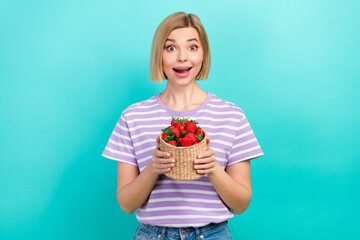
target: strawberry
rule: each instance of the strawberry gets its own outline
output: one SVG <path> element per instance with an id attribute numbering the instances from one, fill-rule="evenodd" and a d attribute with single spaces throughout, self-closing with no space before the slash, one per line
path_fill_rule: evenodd
<path id="1" fill-rule="evenodd" d="M 193 144 L 196 140 L 195 135 L 193 132 L 188 132 L 185 136 L 185 137 L 189 137 L 192 141 Z"/>
<path id="2" fill-rule="evenodd" d="M 176 145 L 176 141 L 174 140 L 172 140 L 166 143 L 173 145 Z"/>
<path id="3" fill-rule="evenodd" d="M 181 142 L 181 146 L 186 147 L 190 146 L 192 143 L 192 139 L 189 137 L 184 137 Z"/>
<path id="4" fill-rule="evenodd" d="M 184 124 L 183 126 L 179 121 L 178 123 L 177 121 L 176 126 L 179 130 L 185 130 Z"/>
<path id="5" fill-rule="evenodd" d="M 200 127 L 199 126 L 196 130 L 195 134 L 198 135 L 200 132 L 201 134 L 199 135 L 204 136 L 204 133 L 202 128 Z"/>
<path id="6" fill-rule="evenodd" d="M 165 133 L 162 134 L 162 139 L 164 140 L 167 136 L 167 134 Z"/>
<path id="7" fill-rule="evenodd" d="M 186 127 L 186 130 L 191 132 L 195 132 L 196 130 L 196 124 L 193 122 L 189 122 Z"/>
<path id="8" fill-rule="evenodd" d="M 191 122 L 187 120 L 185 120 L 184 123 L 186 125 Z"/>
<path id="9" fill-rule="evenodd" d="M 176 127 L 175 127 L 171 129 L 172 133 L 173 131 L 174 133 L 177 137 L 180 137 L 180 130 Z"/>
<path id="10" fill-rule="evenodd" d="M 171 126 L 174 126 L 175 128 L 176 124 L 174 121 L 174 120 L 171 121 Z"/>

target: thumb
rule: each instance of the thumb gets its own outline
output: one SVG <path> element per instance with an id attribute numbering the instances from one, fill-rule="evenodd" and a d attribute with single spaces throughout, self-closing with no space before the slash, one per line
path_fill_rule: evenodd
<path id="1" fill-rule="evenodd" d="M 210 139 L 207 135 L 206 137 L 206 141 L 207 147 L 209 147 Z"/>
<path id="2" fill-rule="evenodd" d="M 158 150 L 159 148 L 160 150 L 160 136 L 157 136 L 156 141 Z"/>

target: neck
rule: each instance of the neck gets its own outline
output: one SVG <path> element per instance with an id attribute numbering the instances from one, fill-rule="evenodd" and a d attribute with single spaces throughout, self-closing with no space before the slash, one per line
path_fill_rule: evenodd
<path id="1" fill-rule="evenodd" d="M 174 107 L 180 109 L 185 109 L 194 105 L 198 105 L 205 101 L 207 97 L 207 93 L 200 88 L 195 81 L 188 85 L 178 85 L 174 86 L 168 81 L 165 89 L 163 93 L 160 94 L 160 98 L 163 102 L 166 105 Z"/>

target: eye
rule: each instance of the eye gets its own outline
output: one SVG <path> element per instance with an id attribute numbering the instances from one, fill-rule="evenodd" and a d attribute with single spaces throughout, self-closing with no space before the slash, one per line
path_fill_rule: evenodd
<path id="1" fill-rule="evenodd" d="M 190 49 L 193 50 L 197 50 L 198 48 L 198 46 L 194 45 L 190 46 Z"/>
<path id="2" fill-rule="evenodd" d="M 174 51 L 175 49 L 176 48 L 172 45 L 168 46 L 165 48 L 169 51 Z"/>

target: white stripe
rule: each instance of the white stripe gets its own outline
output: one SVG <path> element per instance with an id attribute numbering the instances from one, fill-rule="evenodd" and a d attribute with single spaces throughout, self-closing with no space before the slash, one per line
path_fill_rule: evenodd
<path id="1" fill-rule="evenodd" d="M 149 124 L 145 125 L 139 125 L 135 127 L 129 128 L 130 131 L 134 131 L 138 129 L 142 129 L 149 128 L 153 129 L 155 128 L 159 128 L 163 129 L 167 127 L 166 125 L 162 124 Z"/>
<path id="2" fill-rule="evenodd" d="M 169 180 L 160 180 L 162 181 L 157 181 L 156 184 L 184 184 L 199 185 L 212 186 L 212 183 L 208 182 L 191 181 L 185 181 Z"/>
<path id="3" fill-rule="evenodd" d="M 197 122 L 201 122 L 197 120 L 201 119 L 204 120 L 205 122 L 207 121 L 220 122 L 224 123 L 222 122 L 232 122 L 239 123 L 240 120 L 239 119 L 229 118 L 223 118 L 215 119 L 211 117 L 207 117 L 203 116 L 205 117 L 197 117 L 196 120 Z"/>
<path id="4" fill-rule="evenodd" d="M 232 143 L 220 140 L 210 140 L 210 143 L 217 143 L 222 144 L 228 146 L 230 146 L 231 148 L 232 144 Z"/>
<path id="5" fill-rule="evenodd" d="M 128 113 L 127 112 L 126 117 L 133 115 L 146 115 L 156 113 L 161 113 L 166 112 L 165 110 L 161 109 L 152 111 L 136 112 Z"/>
<path id="6" fill-rule="evenodd" d="M 130 124 L 134 122 L 146 121 L 144 122 L 153 121 L 160 120 L 169 121 L 170 118 L 167 116 L 163 116 L 165 117 L 156 117 L 148 118 L 150 117 L 143 118 L 139 118 L 132 120 L 130 120 L 126 121 Z"/>
<path id="7" fill-rule="evenodd" d="M 239 123 L 240 120 L 239 119 L 229 118 L 223 118 L 215 119 L 211 117 L 199 116 L 201 117 L 196 117 L 196 121 L 200 123 L 202 122 L 198 120 L 204 120 L 204 122 L 208 121 L 219 122 L 232 122 Z M 171 120 L 168 116 L 162 116 L 164 117 L 158 116 L 160 117 L 151 117 L 153 118 L 146 117 L 142 118 L 138 118 L 131 120 L 127 120 L 127 123 L 130 124 L 136 122 L 145 121 L 143 122 L 156 121 L 163 120 L 170 123 L 170 119 Z"/>
<path id="8" fill-rule="evenodd" d="M 145 217 L 141 217 L 136 214 L 137 219 L 140 220 L 149 220 L 166 219 L 171 219 L 169 218 L 176 219 L 184 219 L 191 218 L 189 219 L 200 218 L 204 218 L 215 219 L 213 218 L 219 219 L 223 219 L 228 217 L 228 215 L 218 216 L 213 216 L 195 215 L 169 215 L 163 216 Z"/>
<path id="9" fill-rule="evenodd" d="M 139 150 L 135 153 L 140 154 L 141 154 L 147 151 L 153 151 L 155 148 L 152 146 L 141 150 Z"/>
<path id="10" fill-rule="evenodd" d="M 247 127 L 251 125 L 247 122 L 247 123 L 243 125 L 236 129 L 236 131 L 238 131 Z"/>
<path id="11" fill-rule="evenodd" d="M 265 155 L 262 153 L 260 153 L 258 154 L 246 157 L 242 159 L 236 160 L 236 161 L 229 164 L 227 165 L 229 166 L 242 161 L 249 159 L 251 159 Z"/>
<path id="12" fill-rule="evenodd" d="M 152 194 L 165 193 L 169 193 L 173 192 L 178 193 L 180 192 L 185 193 L 198 193 L 210 195 L 218 195 L 217 192 L 201 190 L 184 189 L 163 189 L 159 190 L 154 190 L 153 189 Z"/>
<path id="13" fill-rule="evenodd" d="M 204 124 L 198 124 L 198 126 L 201 126 L 204 130 L 205 128 L 218 129 L 223 129 L 238 130 L 242 130 L 240 129 L 247 127 L 245 126 L 249 126 L 249 123 L 247 123 L 242 126 L 238 128 L 237 128 L 234 126 L 229 125 L 225 125 L 225 124 L 220 126 L 216 125 Z M 170 122 L 169 125 L 163 124 L 154 124 L 138 125 L 135 127 L 129 128 L 129 131 L 134 131 L 138 129 L 153 128 L 151 129 L 158 128 L 165 129 L 165 128 L 170 126 Z M 123 127 L 120 129 L 124 129 L 122 130 L 126 131 L 128 130 Z"/>
<path id="14" fill-rule="evenodd" d="M 241 108 L 230 105 L 224 105 L 226 104 L 222 105 L 218 105 L 210 104 L 209 102 L 208 106 L 218 108 L 230 108 L 239 109 Z"/>
<path id="15" fill-rule="evenodd" d="M 123 160 L 112 157 L 109 156 L 103 153 L 102 156 L 103 156 L 110 159 L 122 162 L 131 164 L 135 166 L 138 166 L 136 164 Z"/>
<path id="16" fill-rule="evenodd" d="M 151 160 L 152 159 L 152 155 L 150 155 L 146 157 L 138 160 L 138 163 L 139 165 L 144 162 L 148 160 Z M 146 166 L 145 166 L 140 169 L 142 171 Z"/>
<path id="17" fill-rule="evenodd" d="M 229 111 L 223 112 L 213 111 L 205 109 L 201 109 L 203 110 L 199 110 L 198 112 L 205 112 L 210 113 L 215 115 L 219 115 L 230 114 L 239 115 L 243 117 L 244 117 L 244 114 L 240 112 L 236 111 Z"/>
<path id="18" fill-rule="evenodd" d="M 138 159 L 138 162 L 139 166 L 143 164 L 144 162 L 149 161 L 152 159 L 152 155 L 141 159 Z M 228 160 L 225 158 L 220 157 L 216 157 L 216 161 L 220 164 L 224 165 L 225 166 Z M 145 168 L 147 165 L 147 164 L 142 167 L 140 168 L 139 169 L 141 173 Z M 225 153 L 227 156 L 230 152 L 231 151 L 226 151 Z M 220 151 L 218 150 L 216 150 L 216 148 L 213 149 L 217 151 Z M 220 150 L 222 151 L 223 151 L 225 150 Z"/>
<path id="19" fill-rule="evenodd" d="M 212 147 L 215 152 L 218 152 L 228 154 L 230 151 L 231 150 L 227 151 L 225 149 L 214 147 Z"/>
<path id="20" fill-rule="evenodd" d="M 232 158 L 238 155 L 252 151 L 260 148 L 260 146 L 256 146 L 251 148 L 235 153 L 230 155 L 229 158 Z"/>
<path id="21" fill-rule="evenodd" d="M 129 149 L 134 150 L 133 146 L 120 143 L 116 142 L 110 138 L 109 141 L 111 143 L 118 146 L 124 147 Z"/>
<path id="22" fill-rule="evenodd" d="M 114 130 L 112 133 L 113 134 L 118 137 L 126 140 L 131 141 L 130 137 L 125 136 L 118 133 Z"/>
<path id="23" fill-rule="evenodd" d="M 210 139 L 214 136 L 218 136 L 219 135 L 219 131 L 212 132 L 210 131 L 209 133 L 208 129 L 204 128 L 204 130 L 209 137 Z M 225 133 L 221 132 L 221 136 L 224 137 L 228 137 L 232 139 L 233 139 L 235 135 L 233 134 Z M 210 141 L 211 143 L 211 140 Z"/>
<path id="24" fill-rule="evenodd" d="M 145 135 L 150 134 L 148 135 L 152 135 L 156 136 L 161 134 L 157 131 L 152 131 L 154 132 L 143 132 L 136 135 L 133 135 L 132 138 L 133 140 L 142 136 Z"/>
<path id="25" fill-rule="evenodd" d="M 137 147 L 147 143 L 150 142 L 154 143 L 154 146 L 156 146 L 156 139 L 151 138 L 140 142 L 138 142 L 133 144 L 135 148 L 136 147 Z"/>
<path id="26" fill-rule="evenodd" d="M 255 138 L 251 139 L 247 141 L 234 145 L 233 148 L 234 149 L 238 147 L 246 145 L 253 142 L 256 142 L 257 140 L 258 139 Z"/>
<path id="27" fill-rule="evenodd" d="M 253 133 L 252 129 L 251 131 L 245 133 L 237 136 L 235 137 L 235 141 L 246 136 L 253 134 Z"/>
<path id="28" fill-rule="evenodd" d="M 201 126 L 204 130 L 207 129 L 211 128 L 212 129 L 218 129 L 222 130 L 223 129 L 228 129 L 233 130 L 240 129 L 230 125 L 223 125 L 219 126 L 206 124 L 201 124 Z"/>
<path id="29" fill-rule="evenodd" d="M 159 207 L 151 208 L 149 207 L 145 209 L 140 209 L 139 211 L 140 213 L 144 213 L 156 211 L 171 210 L 184 210 L 201 211 L 228 211 L 228 209 L 224 207 L 222 208 L 202 208 L 198 207 L 180 206 L 172 206 L 168 207 Z"/>
<path id="30" fill-rule="evenodd" d="M 188 224 L 190 225 L 172 224 L 157 224 L 157 226 L 174 227 L 184 228 L 187 227 L 201 227 L 206 225 L 210 223 L 209 222 L 201 223 L 195 223 L 189 222 Z M 229 218 L 225 218 L 223 219 L 224 221 L 233 217 L 235 215 L 233 215 Z"/>
<path id="31" fill-rule="evenodd" d="M 128 113 L 129 110 L 138 109 L 145 109 L 154 107 L 159 105 L 160 104 L 156 103 L 152 105 L 142 106 L 138 106 L 132 107 L 132 108 L 127 110 Z"/>
<path id="32" fill-rule="evenodd" d="M 148 203 L 160 202 L 177 201 L 195 202 L 212 203 L 222 203 L 222 201 L 220 200 L 210 200 L 206 199 L 190 198 L 186 198 L 179 197 L 175 198 L 167 198 L 153 199 L 149 199 Z"/>
<path id="33" fill-rule="evenodd" d="M 118 154 L 129 157 L 136 158 L 136 156 L 132 154 L 127 153 L 115 150 L 109 147 L 105 147 L 106 150 L 110 152 Z"/>

